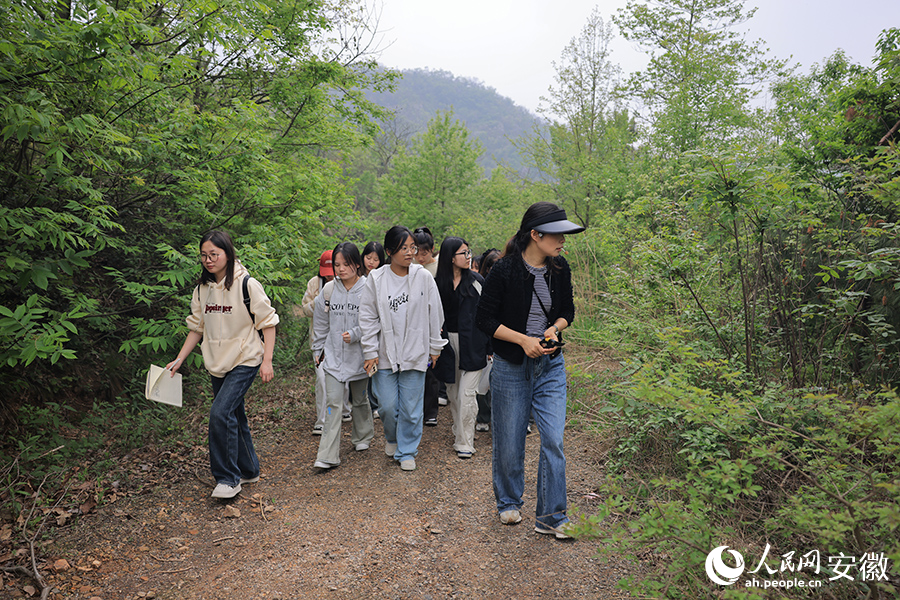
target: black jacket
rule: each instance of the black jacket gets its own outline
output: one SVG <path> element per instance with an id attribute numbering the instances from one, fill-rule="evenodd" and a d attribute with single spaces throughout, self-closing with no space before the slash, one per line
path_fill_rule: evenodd
<path id="1" fill-rule="evenodd" d="M 490 337 L 476 326 L 475 319 L 477 309 L 484 284 L 484 280 L 481 275 L 470 270 L 464 270 L 462 278 L 453 295 L 459 302 L 458 322 L 459 344 L 460 348 L 459 365 L 460 370 L 469 371 L 479 371 L 487 366 L 487 357 L 490 352 Z M 435 369 L 435 374 L 438 379 L 447 383 L 455 383 L 453 352 L 448 343 L 444 348 Z"/>
<path id="2" fill-rule="evenodd" d="M 491 337 L 501 325 L 524 334 L 534 291 L 534 276 L 527 269 L 521 254 L 505 256 L 495 263 L 487 278 L 477 310 L 476 321 L 478 328 Z M 574 307 L 570 268 L 564 258 L 556 257 L 551 260 L 559 268 L 549 267 L 546 274 L 552 301 L 549 311 L 549 323 L 553 324 L 560 316 L 570 324 L 574 321 Z M 492 342 L 494 353 L 513 364 L 521 364 L 525 357 L 524 350 L 517 344 L 494 338 Z"/>

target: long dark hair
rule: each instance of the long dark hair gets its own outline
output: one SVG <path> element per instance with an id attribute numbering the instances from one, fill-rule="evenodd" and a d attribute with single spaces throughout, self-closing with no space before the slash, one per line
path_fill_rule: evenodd
<path id="1" fill-rule="evenodd" d="M 384 245 L 385 252 L 391 255 L 395 254 L 402 246 L 408 237 L 412 237 L 412 234 L 407 227 L 399 225 L 395 225 L 385 232 Z"/>
<path id="2" fill-rule="evenodd" d="M 445 294 L 453 291 L 453 266 L 452 262 L 457 252 L 462 245 L 468 245 L 464 239 L 457 237 L 448 237 L 443 240 L 438 260 L 438 265 L 435 280 L 440 293 Z"/>
<path id="3" fill-rule="evenodd" d="M 535 219 L 560 210 L 560 207 L 550 202 L 538 202 L 531 205 L 526 211 L 521 221 L 519 230 L 513 235 L 507 243 L 502 256 L 520 255 L 526 250 L 531 240 L 531 228 L 525 228 L 526 224 L 533 222 Z M 555 261 L 551 260 L 551 257 L 547 257 L 546 263 L 556 268 L 559 268 Z"/>
<path id="4" fill-rule="evenodd" d="M 346 262 L 356 266 L 356 271 L 358 276 L 363 276 L 365 273 L 364 265 L 357 246 L 351 242 L 341 242 L 333 248 L 332 259 L 332 266 L 334 263 L 334 258 L 339 254 L 343 257 Z"/>
<path id="5" fill-rule="evenodd" d="M 202 236 L 199 246 L 200 248 L 208 241 L 218 248 L 224 251 L 227 258 L 227 263 L 224 280 L 225 288 L 229 291 L 234 279 L 235 250 L 232 239 L 227 232 L 220 230 L 211 230 Z M 201 263 L 201 272 L 199 280 L 200 285 L 216 282 L 215 276 L 206 269 L 205 265 Z"/>
<path id="6" fill-rule="evenodd" d="M 379 260 L 379 267 L 385 264 L 386 259 L 385 254 L 384 246 L 380 243 L 376 241 L 370 241 L 365 246 L 361 254 L 363 259 L 369 254 L 374 252 Z"/>

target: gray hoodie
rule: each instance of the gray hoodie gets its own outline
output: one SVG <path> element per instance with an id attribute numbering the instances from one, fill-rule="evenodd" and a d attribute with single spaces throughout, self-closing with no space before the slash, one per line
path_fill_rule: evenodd
<path id="1" fill-rule="evenodd" d="M 395 343 L 384 279 L 391 265 L 384 265 L 370 273 L 361 297 L 361 304 L 359 312 L 359 324 L 362 334 L 361 340 L 363 356 L 366 360 L 378 357 L 378 369 L 389 369 L 393 372 L 411 370 L 426 371 L 430 355 L 439 355 L 447 340 L 440 337 L 444 317 L 442 305 L 435 280 L 427 270 L 417 263 L 409 266 L 408 281 L 410 301 L 407 310 L 405 337 L 400 345 Z M 400 356 L 394 356 L 396 346 L 401 348 Z"/>
<path id="2" fill-rule="evenodd" d="M 314 306 L 312 347 L 314 356 L 318 357 L 324 349 L 325 355 L 323 366 L 324 370 L 340 382 L 354 381 L 367 378 L 360 342 L 359 312 L 360 298 L 366 283 L 366 277 L 362 276 L 349 291 L 338 279 L 327 283 L 325 288 L 333 286 L 326 306 L 326 292 L 316 296 Z M 350 333 L 351 343 L 344 342 L 342 335 L 345 331 Z"/>

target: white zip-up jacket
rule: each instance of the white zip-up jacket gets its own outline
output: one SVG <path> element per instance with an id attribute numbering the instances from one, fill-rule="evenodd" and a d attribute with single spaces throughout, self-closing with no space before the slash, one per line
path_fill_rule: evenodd
<path id="1" fill-rule="evenodd" d="M 395 343 L 389 308 L 383 280 L 391 266 L 386 264 L 370 273 L 360 300 L 359 323 L 362 334 L 361 341 L 364 360 L 378 357 L 378 368 L 399 371 L 411 370 L 426 371 L 430 355 L 439 355 L 447 340 L 440 337 L 444 317 L 442 305 L 435 280 L 427 270 L 418 264 L 411 264 L 407 275 L 410 300 L 407 309 L 405 336 L 399 345 Z M 394 356 L 395 348 L 400 348 L 400 356 Z"/>
<path id="2" fill-rule="evenodd" d="M 213 377 L 223 377 L 237 366 L 257 366 L 263 363 L 264 345 L 257 331 L 278 325 L 279 318 L 261 284 L 251 276 L 248 282 L 248 290 L 251 301 L 250 307 L 255 317 L 255 324 L 243 303 L 242 281 L 248 270 L 235 260 L 234 279 L 230 290 L 225 289 L 224 280 L 197 286 L 192 294 L 191 313 L 185 320 L 189 329 L 203 336 L 201 347 L 205 368 Z"/>
<path id="3" fill-rule="evenodd" d="M 368 378 L 364 368 L 364 360 L 360 343 L 359 310 L 362 293 L 366 283 L 366 277 L 362 275 L 349 291 L 338 279 L 326 283 L 325 290 L 333 285 L 327 306 L 324 291 L 316 297 L 314 306 L 312 347 L 314 356 L 318 357 L 323 350 L 325 354 L 323 365 L 324 371 L 340 382 L 353 381 Z M 351 343 L 344 342 L 341 335 L 349 331 Z"/>

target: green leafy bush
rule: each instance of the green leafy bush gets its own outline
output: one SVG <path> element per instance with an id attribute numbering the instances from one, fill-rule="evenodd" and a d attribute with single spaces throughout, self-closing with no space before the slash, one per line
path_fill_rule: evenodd
<path id="1" fill-rule="evenodd" d="M 606 484 L 609 496 L 593 523 L 606 519 L 614 542 L 604 552 L 651 550 L 659 571 L 626 584 L 638 593 L 675 598 L 694 598 L 714 594 L 719 588 L 707 579 L 703 564 L 709 551 L 721 545 L 745 549 L 744 556 L 762 557 L 766 542 L 776 567 L 779 555 L 819 550 L 823 555 L 881 553 L 890 560 L 892 581 L 843 581 L 824 587 L 838 598 L 862 595 L 892 597 L 898 593 L 900 501 L 900 398 L 890 389 L 873 392 L 861 389 L 852 396 L 788 389 L 774 384 L 759 393 L 743 371 L 723 360 L 705 360 L 674 332 L 670 332 L 665 350 L 657 360 L 649 361 L 616 388 L 616 404 L 606 410 L 617 434 L 615 457 Z M 723 590 L 725 597 L 760 597 L 760 589 L 734 587 Z M 824 564 L 821 579 L 833 574 Z M 796 595 L 779 589 L 780 597 Z"/>

